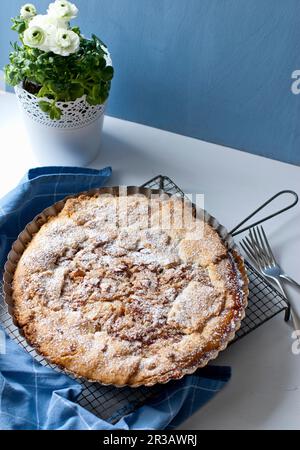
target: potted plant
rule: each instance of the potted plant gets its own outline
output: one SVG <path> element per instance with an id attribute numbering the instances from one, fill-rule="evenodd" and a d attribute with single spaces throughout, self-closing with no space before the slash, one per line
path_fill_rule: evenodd
<path id="1" fill-rule="evenodd" d="M 12 19 L 12 27 L 19 35 L 20 43 L 13 43 L 13 50 L 10 54 L 10 62 L 5 68 L 6 82 L 14 87 L 21 106 L 34 149 L 42 163 L 47 164 L 85 165 L 92 161 L 98 154 L 105 107 L 114 73 L 109 53 L 102 41 L 94 35 L 89 39 L 85 38 L 78 27 L 72 27 L 70 23 L 77 15 L 78 9 L 74 4 L 63 0 L 57 0 L 50 4 L 45 15 L 37 14 L 34 4 L 27 4 L 22 7 L 19 15 Z"/>

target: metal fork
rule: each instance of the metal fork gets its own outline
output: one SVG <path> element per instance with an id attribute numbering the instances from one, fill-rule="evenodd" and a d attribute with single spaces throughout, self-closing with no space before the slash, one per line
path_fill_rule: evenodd
<path id="1" fill-rule="evenodd" d="M 243 242 L 247 249 L 243 248 L 250 258 L 256 260 L 258 256 L 261 261 L 259 264 L 264 271 L 268 272 L 267 276 L 269 275 L 278 278 L 278 277 L 286 280 L 295 286 L 300 289 L 300 284 L 286 274 L 277 262 L 275 258 L 264 230 L 262 226 L 253 229 L 253 233 L 250 229 L 250 239 L 246 237 L 242 242 Z M 252 249 L 257 248 L 259 253 L 256 258 Z M 247 243 L 249 245 L 247 248 Z"/>
<path id="2" fill-rule="evenodd" d="M 289 305 L 290 303 L 282 282 L 282 279 L 286 280 L 300 289 L 300 284 L 287 275 L 280 267 L 275 258 L 265 233 L 263 226 L 252 229 L 249 233 L 249 237 L 245 237 L 240 243 L 245 253 L 255 264 L 264 276 L 274 281 L 285 298 Z M 292 315 L 295 329 L 300 331 L 300 319 L 292 304 Z"/>

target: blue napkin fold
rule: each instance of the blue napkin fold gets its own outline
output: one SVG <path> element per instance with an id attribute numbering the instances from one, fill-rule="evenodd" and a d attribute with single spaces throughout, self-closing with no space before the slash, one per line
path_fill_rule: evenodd
<path id="1" fill-rule="evenodd" d="M 20 182 L 17 187 L 0 200 L 0 267 L 4 265 L 7 254 L 18 235 L 31 220 L 44 209 L 67 196 L 76 193 L 105 185 L 111 175 L 112 171 L 110 167 L 99 170 L 73 167 L 42 167 L 38 168 L 30 169 Z"/>
<path id="2" fill-rule="evenodd" d="M 69 377 L 41 365 L 6 335 L 0 326 L 0 429 L 56 429 L 61 430 L 74 429 L 78 430 L 89 429 L 99 430 L 130 429 L 172 429 L 178 426 L 217 393 L 229 380 L 231 371 L 229 367 L 209 366 L 198 371 L 195 375 L 187 376 L 181 380 L 167 384 L 160 395 L 132 413 L 121 418 L 114 425 L 95 416 L 76 403 L 82 389 L 80 384 Z M 70 194 L 101 186 L 105 184 L 111 174 L 111 168 L 99 170 L 64 167 L 45 167 L 30 170 L 18 186 L 0 201 L 0 268 L 2 268 L 11 245 L 28 222 L 43 209 Z M 121 417 L 121 412 L 116 410 L 115 417 Z"/>
<path id="3" fill-rule="evenodd" d="M 122 418 L 114 425 L 98 418 L 77 404 L 76 400 L 81 393 L 81 385 L 69 377 L 41 365 L 3 333 L 0 337 L 2 341 L 0 359 L 0 429 L 16 430 L 37 429 L 52 430 L 103 430 L 172 429 L 178 426 L 217 393 L 226 383 L 230 377 L 230 368 L 210 366 L 200 371 L 198 375 L 187 376 L 181 380 L 167 384 L 159 397 L 154 399 L 134 412 Z"/>

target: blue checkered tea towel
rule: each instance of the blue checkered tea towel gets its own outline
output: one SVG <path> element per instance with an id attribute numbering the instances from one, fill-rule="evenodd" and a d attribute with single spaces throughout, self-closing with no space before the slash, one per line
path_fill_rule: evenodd
<path id="1" fill-rule="evenodd" d="M 123 417 L 120 411 L 115 411 L 114 418 L 118 417 L 117 423 L 112 424 L 111 420 L 104 421 L 83 408 L 76 401 L 82 390 L 81 385 L 70 377 L 43 366 L 36 361 L 25 351 L 9 338 L 0 326 L 0 429 L 10 430 L 19 429 L 67 430 L 74 429 L 78 430 L 151 429 L 155 430 L 172 429 L 178 426 L 216 394 L 226 384 L 230 377 L 230 368 L 210 366 L 180 380 L 168 383 L 159 395 L 135 411 Z M 45 208 L 68 195 L 104 185 L 111 174 L 111 169 L 96 170 L 64 167 L 45 167 L 30 170 L 18 186 L 0 201 L 0 263 L 2 268 L 12 243 L 30 220 Z"/>

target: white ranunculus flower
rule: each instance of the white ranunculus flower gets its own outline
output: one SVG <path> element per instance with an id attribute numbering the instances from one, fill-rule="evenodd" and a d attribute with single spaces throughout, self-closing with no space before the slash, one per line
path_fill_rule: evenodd
<path id="1" fill-rule="evenodd" d="M 71 30 L 62 29 L 58 29 L 54 38 L 51 43 L 51 47 L 50 48 L 53 53 L 63 56 L 68 56 L 78 51 L 80 44 L 80 38 L 76 33 Z"/>
<path id="2" fill-rule="evenodd" d="M 55 34 L 57 28 L 62 28 L 67 29 L 68 27 L 68 22 L 64 20 L 55 18 L 48 15 L 36 15 L 36 16 L 32 18 L 29 25 L 32 26 L 36 26 L 40 27 L 48 32 L 49 35 L 51 33 Z"/>
<path id="3" fill-rule="evenodd" d="M 69 21 L 77 16 L 78 10 L 76 6 L 70 2 L 69 1 L 61 0 L 57 0 L 53 3 L 49 4 L 49 7 L 47 11 L 49 15 L 56 18 L 63 19 Z"/>
<path id="4" fill-rule="evenodd" d="M 36 9 L 36 8 L 33 4 L 29 3 L 27 3 L 21 8 L 20 13 L 20 17 L 23 19 L 29 19 L 35 16 L 37 12 Z"/>
<path id="5" fill-rule="evenodd" d="M 46 43 L 47 37 L 47 33 L 41 27 L 35 26 L 30 26 L 30 27 L 26 29 L 23 36 L 23 40 L 24 44 L 32 48 L 37 48 L 43 50 Z"/>

